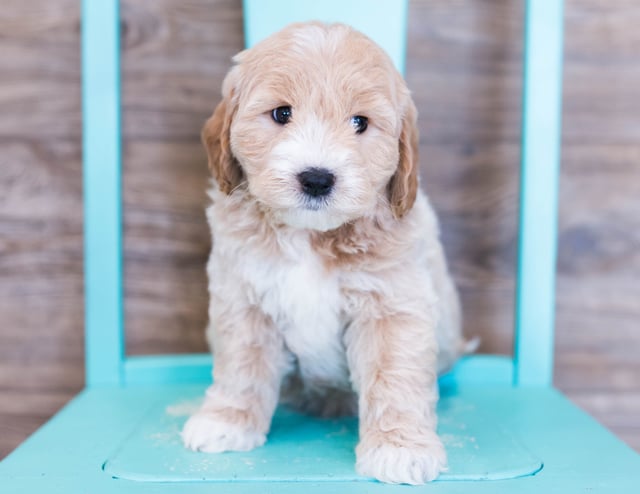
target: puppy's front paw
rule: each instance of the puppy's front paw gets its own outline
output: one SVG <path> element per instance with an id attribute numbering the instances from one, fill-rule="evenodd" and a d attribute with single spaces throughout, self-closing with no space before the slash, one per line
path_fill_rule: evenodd
<path id="1" fill-rule="evenodd" d="M 182 433 L 182 438 L 185 446 L 190 449 L 209 453 L 218 453 L 226 451 L 247 451 L 264 444 L 266 438 L 264 434 L 254 430 L 241 422 L 233 423 L 223 419 L 217 411 L 205 410 L 200 410 L 188 419 L 184 426 Z"/>
<path id="2" fill-rule="evenodd" d="M 363 438 L 356 450 L 357 461 L 356 470 L 361 475 L 375 478 L 381 482 L 418 485 L 434 480 L 442 471 L 446 470 L 446 453 L 442 442 L 435 433 L 431 433 L 427 436 L 423 435 L 414 442 L 404 441 L 395 441 L 391 438 L 385 438 L 385 434 L 379 433 Z"/>

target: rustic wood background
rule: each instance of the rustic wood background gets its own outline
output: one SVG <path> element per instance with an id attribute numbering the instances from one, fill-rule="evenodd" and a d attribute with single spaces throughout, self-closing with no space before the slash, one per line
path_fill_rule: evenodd
<path id="1" fill-rule="evenodd" d="M 0 12 L 0 458 L 11 450 L 83 386 L 83 333 L 79 4 L 78 0 L 3 0 Z M 558 284 L 556 386 L 640 451 L 640 29 L 640 4 L 635 0 L 568 0 L 566 10 L 566 54 Z M 204 269 L 209 243 L 204 213 L 207 170 L 198 135 L 202 123 L 214 107 L 231 56 L 243 47 L 240 0 L 125 0 L 122 8 L 124 121 L 126 302 L 129 353 L 205 351 L 206 293 Z M 511 350 L 520 122 L 522 0 L 417 0 L 411 2 L 407 78 L 419 108 L 424 183 L 440 215 L 448 254 L 463 297 L 467 333 L 482 336 L 482 351 L 505 353 Z"/>

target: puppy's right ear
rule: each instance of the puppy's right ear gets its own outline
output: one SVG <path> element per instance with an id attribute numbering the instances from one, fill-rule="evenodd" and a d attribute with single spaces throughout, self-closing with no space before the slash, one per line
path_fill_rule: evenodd
<path id="1" fill-rule="evenodd" d="M 208 162 L 212 175 L 217 181 L 222 192 L 229 195 L 243 180 L 243 173 L 241 167 L 232 153 L 230 145 L 230 127 L 237 108 L 233 103 L 233 94 L 231 90 L 219 104 L 213 114 L 204 125 L 201 135 L 202 140 L 208 155 Z"/>

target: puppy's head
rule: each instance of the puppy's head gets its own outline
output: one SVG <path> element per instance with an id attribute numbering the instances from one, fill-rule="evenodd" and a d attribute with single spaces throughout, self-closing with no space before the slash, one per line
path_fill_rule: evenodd
<path id="1" fill-rule="evenodd" d="M 209 156 L 209 165 L 221 191 L 227 195 L 246 180 L 249 192 L 281 221 L 291 226 L 326 231 L 370 213 L 380 201 L 388 205 L 399 218 L 412 207 L 417 191 L 417 144 L 416 111 L 405 83 L 384 51 L 365 36 L 344 25 L 308 23 L 292 25 L 235 57 L 235 64 L 223 83 L 223 99 L 203 129 L 203 140 Z"/>

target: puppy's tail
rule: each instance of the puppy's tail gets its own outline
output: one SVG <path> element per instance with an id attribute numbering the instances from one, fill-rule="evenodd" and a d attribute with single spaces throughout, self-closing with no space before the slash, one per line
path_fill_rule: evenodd
<path id="1" fill-rule="evenodd" d="M 480 336 L 475 336 L 470 339 L 461 339 L 460 344 L 458 351 L 460 356 L 472 354 L 476 352 L 480 346 L 481 340 Z"/>

